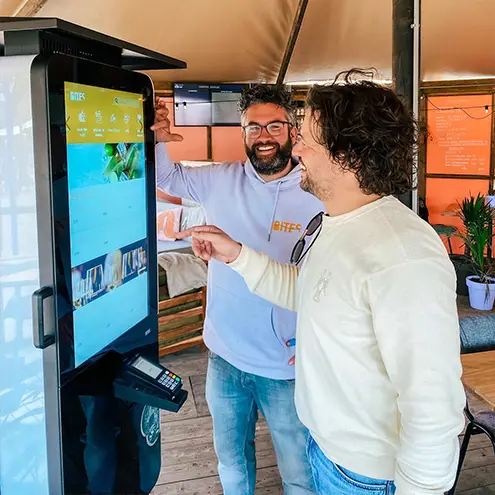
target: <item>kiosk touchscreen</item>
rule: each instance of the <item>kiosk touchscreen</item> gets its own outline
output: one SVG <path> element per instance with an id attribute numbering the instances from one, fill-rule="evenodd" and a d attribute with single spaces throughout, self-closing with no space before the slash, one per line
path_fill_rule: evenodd
<path id="1" fill-rule="evenodd" d="M 70 82 L 64 82 L 64 97 L 66 132 L 68 210 L 73 325 L 74 367 L 81 365 L 125 334 L 128 330 L 149 317 L 148 219 L 146 158 L 144 145 L 143 98 L 142 94 Z"/>

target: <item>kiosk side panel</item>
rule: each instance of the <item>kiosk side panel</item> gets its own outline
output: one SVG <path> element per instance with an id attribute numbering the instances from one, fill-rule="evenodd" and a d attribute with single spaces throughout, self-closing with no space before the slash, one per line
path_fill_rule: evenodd
<path id="1" fill-rule="evenodd" d="M 49 399 L 45 394 L 43 363 L 43 351 L 33 346 L 33 328 L 32 293 L 40 288 L 38 245 L 38 217 L 36 193 L 32 111 L 31 102 L 31 67 L 34 56 L 0 57 L 0 490 L 3 495 L 46 495 L 57 492 L 49 490 L 45 401 Z M 50 297 L 43 306 L 48 318 L 52 301 Z"/>

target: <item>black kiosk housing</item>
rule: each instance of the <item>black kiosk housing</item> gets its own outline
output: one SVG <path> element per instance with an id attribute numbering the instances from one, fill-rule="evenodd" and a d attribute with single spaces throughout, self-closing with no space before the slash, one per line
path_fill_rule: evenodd
<path id="1" fill-rule="evenodd" d="M 38 231 L 40 287 L 33 295 L 34 345 L 44 352 L 46 394 L 56 399 L 46 406 L 49 460 L 61 464 L 51 470 L 51 494 L 148 494 L 157 481 L 161 465 L 159 408 L 177 412 L 188 397 L 180 378 L 158 363 L 158 313 L 154 136 L 150 129 L 154 116 L 154 89 L 149 77 L 133 70 L 185 68 L 183 62 L 58 19 L 46 18 L 1 18 L 0 27 L 5 39 L 4 56 L 35 55 L 31 66 L 32 110 Z M 57 476 L 63 479 L 57 488 Z"/>

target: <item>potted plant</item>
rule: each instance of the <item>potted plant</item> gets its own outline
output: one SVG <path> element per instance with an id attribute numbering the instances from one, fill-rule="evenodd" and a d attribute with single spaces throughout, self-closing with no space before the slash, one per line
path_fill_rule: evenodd
<path id="1" fill-rule="evenodd" d="M 494 209 L 485 199 L 483 195 L 479 194 L 475 197 L 471 196 L 464 199 L 459 205 L 459 217 L 463 220 L 464 231 L 458 231 L 458 235 L 463 239 L 465 247 L 465 255 L 469 260 L 476 274 L 465 277 L 468 290 L 471 308 L 482 310 L 491 310 L 494 304 L 495 296 L 495 264 L 490 252 L 492 246 Z"/>

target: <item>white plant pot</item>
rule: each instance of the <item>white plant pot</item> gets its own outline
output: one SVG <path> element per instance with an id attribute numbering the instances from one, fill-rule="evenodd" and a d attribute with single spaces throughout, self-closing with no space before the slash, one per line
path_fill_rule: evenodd
<path id="1" fill-rule="evenodd" d="M 495 299 L 495 278 L 487 278 L 491 283 L 480 283 L 472 280 L 479 277 L 476 275 L 471 275 L 466 278 L 466 282 L 468 289 L 470 305 L 474 309 L 489 311 L 492 310 Z"/>

